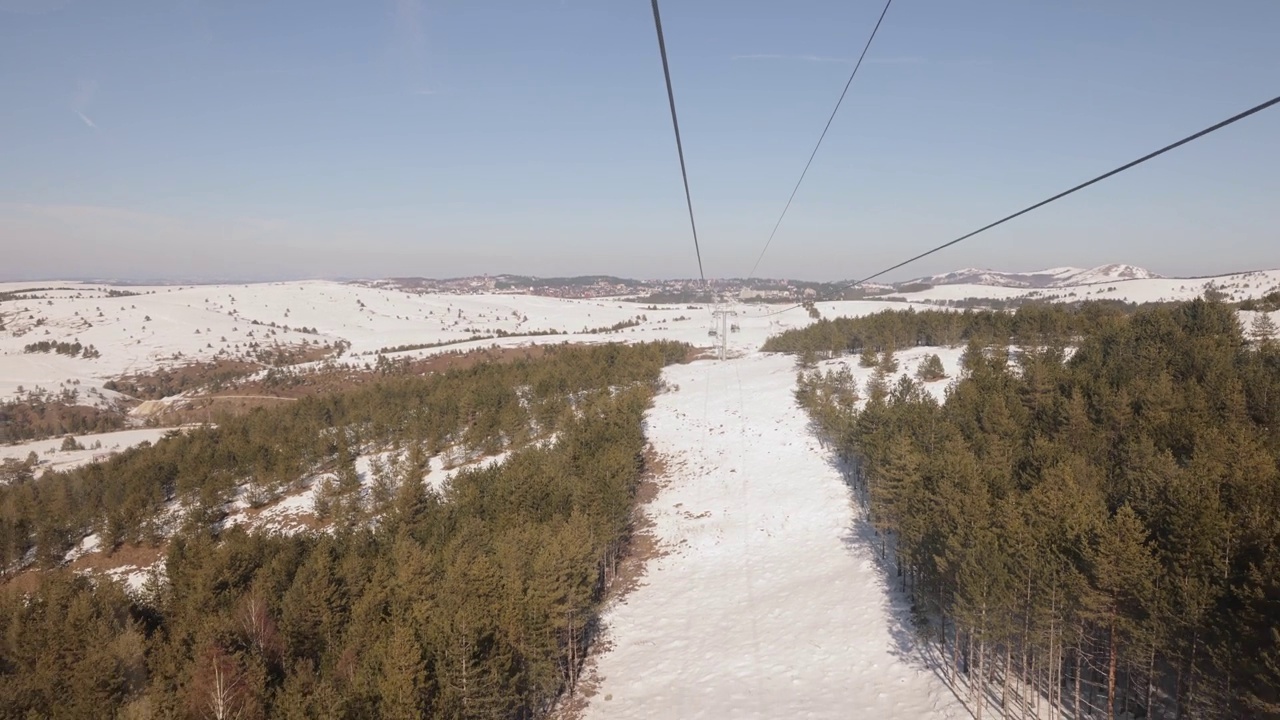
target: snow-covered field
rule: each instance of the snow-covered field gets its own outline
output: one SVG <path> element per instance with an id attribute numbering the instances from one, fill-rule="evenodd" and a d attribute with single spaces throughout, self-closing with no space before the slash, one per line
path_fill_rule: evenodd
<path id="1" fill-rule="evenodd" d="M 61 450 L 63 439 L 59 438 L 8 445 L 0 445 L 0 460 L 7 459 L 25 460 L 33 451 L 40 461 L 35 471 L 37 475 L 50 470 L 69 470 L 105 457 L 145 442 L 156 442 L 173 428 L 141 428 L 130 430 L 76 436 L 76 440 L 85 449 Z"/>
<path id="2" fill-rule="evenodd" d="M 243 358 L 257 347 L 350 344 L 342 362 L 363 365 L 382 351 L 393 357 L 420 356 L 493 345 L 506 347 L 543 343 L 670 339 L 709 346 L 710 308 L 704 305 L 650 305 L 613 299 L 562 299 L 523 295 L 428 295 L 390 288 L 322 281 L 308 281 L 235 285 L 165 286 L 119 288 L 68 281 L 0 283 L 0 293 L 32 291 L 38 298 L 0 302 L 0 400 L 39 388 L 54 393 L 76 390 L 80 403 L 102 405 L 120 397 L 101 387 L 109 379 L 198 361 Z M 1037 290 L 976 285 L 942 285 L 920 292 L 894 295 L 915 304 L 972 298 L 1005 299 L 1027 297 L 1066 300 L 1101 298 L 1136 302 L 1187 299 L 1200 295 L 1211 283 L 1235 300 L 1260 296 L 1280 285 L 1280 271 L 1272 270 L 1196 280 L 1152 278 Z M 763 336 L 810 322 L 806 311 L 748 304 L 733 319 L 743 330 L 732 338 L 736 345 L 754 349 Z M 904 307 L 902 301 L 819 302 L 823 316 L 854 315 Z M 26 345 L 43 341 L 94 345 L 101 357 L 90 358 L 23 351 Z M 499 332 L 514 334 L 553 331 L 560 335 L 506 337 L 466 342 L 471 337 L 495 335 Z M 392 347 L 457 342 L 449 346 L 390 353 Z M 635 321 L 640 324 L 613 332 L 583 332 Z M 136 294 L 112 297 L 121 290 Z"/>
<path id="3" fill-rule="evenodd" d="M 1065 301 L 1100 299 L 1140 303 L 1190 300 L 1202 295 L 1211 286 L 1224 293 L 1230 301 L 1237 301 L 1259 297 L 1280 287 L 1280 270 L 1263 270 L 1208 278 L 1149 278 L 1095 282 L 1096 278 L 1080 276 L 1086 282 L 1076 285 L 1038 289 L 1002 287 L 976 284 L 939 285 L 924 291 L 912 293 L 894 293 L 894 297 L 902 297 L 911 302 L 961 300 L 973 298 L 1009 299 L 1023 297 Z"/>
<path id="4" fill-rule="evenodd" d="M 340 363 L 363 365 L 381 354 L 391 358 L 416 357 L 491 346 L 508 347 L 567 342 L 598 342 L 673 339 L 707 347 L 715 341 L 707 333 L 713 326 L 709 306 L 677 304 L 656 306 L 613 299 L 564 299 L 522 295 L 432 295 L 324 281 L 179 287 L 129 287 L 130 296 L 110 297 L 106 286 L 53 281 L 0 284 L 0 292 L 37 291 L 39 299 L 8 301 L 0 305 L 0 400 L 38 387 L 48 391 L 77 390 L 82 403 L 98 404 L 120 396 L 101 387 L 107 379 L 200 361 L 245 357 L 253 342 L 261 346 L 347 342 L 350 346 Z M 804 310 L 797 308 L 776 314 L 778 307 L 741 306 L 733 321 L 742 328 L 730 338 L 735 347 L 754 349 L 770 334 L 812 322 Z M 40 341 L 77 343 L 94 346 L 102 356 L 90 359 L 50 353 L 26 353 L 23 346 Z M 822 303 L 824 313 L 857 314 L 902 307 L 902 303 L 880 302 Z M 512 334 L 556 331 L 555 335 L 497 337 L 468 341 L 471 337 L 496 335 L 499 331 Z M 396 347 L 451 342 L 443 347 L 391 352 Z M 597 330 L 633 320 L 640 324 L 611 332 Z"/>
<path id="5" fill-rule="evenodd" d="M 603 679 L 588 708 L 588 718 L 956 718 L 969 715 L 919 654 L 905 622 L 906 608 L 889 591 L 871 550 L 867 525 L 856 518 L 849 491 L 830 456 L 809 433 L 806 414 L 793 401 L 794 359 L 755 354 L 725 363 L 706 361 L 668 368 L 665 378 L 679 389 L 660 396 L 646 419 L 648 436 L 668 463 L 665 486 L 647 508 L 664 555 L 649 562 L 643 584 L 608 612 L 604 619 L 613 649 L 599 657 L 598 672 Z"/>
<path id="6" fill-rule="evenodd" d="M 199 361 L 246 356 L 254 342 L 260 346 L 349 343 L 346 362 L 364 364 L 378 351 L 399 346 L 457 342 L 488 334 L 555 331 L 563 335 L 487 340 L 413 352 L 419 355 L 483 346 L 672 337 L 705 341 L 710 318 L 707 309 L 673 305 L 646 311 L 644 305 L 614 300 L 568 300 L 519 295 L 420 295 L 402 291 L 323 281 L 181 287 L 128 287 L 133 296 L 111 297 L 107 286 L 53 281 L 0 284 L 0 292 L 34 291 L 40 299 L 6 301 L 0 307 L 0 400 L 38 387 L 48 391 L 78 390 L 81 402 L 96 402 L 96 392 L 109 399 L 116 395 L 100 388 L 106 379 Z M 24 352 L 24 346 L 41 341 L 92 344 L 102 355 L 96 358 Z M 613 333 L 580 333 L 638 319 L 642 324 Z"/>

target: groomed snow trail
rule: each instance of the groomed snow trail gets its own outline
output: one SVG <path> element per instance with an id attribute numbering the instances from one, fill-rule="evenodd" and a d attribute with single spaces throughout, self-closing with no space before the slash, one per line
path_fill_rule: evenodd
<path id="1" fill-rule="evenodd" d="M 917 654 L 867 543 L 860 538 L 850 491 L 809 429 L 806 415 L 793 401 L 795 365 L 790 356 L 751 355 L 727 362 L 704 361 L 668 368 L 665 377 L 679 389 L 659 395 L 646 419 L 648 437 L 667 461 L 665 486 L 648 508 L 664 556 L 650 560 L 642 585 L 609 610 L 603 619 L 612 648 L 597 658 L 601 683 L 587 708 L 587 718 L 873 718 L 877 719 L 960 718 L 970 716 Z"/>

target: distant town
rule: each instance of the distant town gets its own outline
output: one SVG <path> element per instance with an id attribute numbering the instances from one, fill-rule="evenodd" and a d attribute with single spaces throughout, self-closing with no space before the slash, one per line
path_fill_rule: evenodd
<path id="1" fill-rule="evenodd" d="M 363 285 L 396 289 L 425 294 L 471 294 L 488 293 L 523 294 L 562 298 L 622 298 L 659 303 L 708 301 L 729 296 L 748 302 L 781 302 L 811 300 L 853 299 L 894 290 L 892 286 L 878 285 L 857 289 L 848 289 L 848 283 L 823 283 L 781 279 L 715 279 L 704 282 L 698 279 L 637 280 L 610 276 L 589 276 L 554 278 L 542 278 L 514 275 L 485 275 L 449 279 L 411 278 L 391 278 L 357 282 Z"/>

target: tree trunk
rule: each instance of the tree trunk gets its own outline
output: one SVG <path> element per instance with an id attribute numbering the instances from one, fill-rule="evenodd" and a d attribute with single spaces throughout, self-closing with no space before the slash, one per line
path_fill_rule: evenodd
<path id="1" fill-rule="evenodd" d="M 1053 720 L 1062 716 L 1061 693 L 1063 662 L 1061 650 L 1061 643 L 1056 641 L 1056 637 L 1051 630 L 1050 641 L 1050 652 L 1048 673 L 1049 677 L 1048 692 L 1048 714 L 1049 720 Z"/>
<path id="2" fill-rule="evenodd" d="M 1006 642 L 1005 649 L 1005 654 L 1003 672 L 1003 684 L 1001 700 L 1001 709 L 1002 717 L 1007 717 L 1008 709 L 1009 683 L 1011 656 L 1011 646 Z"/>
<path id="3" fill-rule="evenodd" d="M 985 696 L 984 692 L 986 679 L 984 671 L 985 649 L 985 636 L 980 634 L 978 646 L 977 671 L 972 682 L 972 687 L 976 690 L 975 694 L 976 698 L 976 711 L 975 720 L 982 720 L 985 701 Z"/>
<path id="4" fill-rule="evenodd" d="M 1109 633 L 1107 688 L 1107 704 L 1105 716 L 1109 720 L 1114 720 L 1116 685 L 1117 653 L 1118 647 L 1116 635 L 1116 621 L 1117 609 L 1113 603 L 1111 610 Z"/>
<path id="5" fill-rule="evenodd" d="M 1030 571 L 1028 572 L 1027 581 L 1027 591 L 1024 609 L 1024 628 L 1022 638 L 1022 646 L 1021 650 L 1022 660 L 1022 674 L 1025 684 L 1030 686 L 1030 682 L 1025 682 L 1029 679 L 1028 670 L 1028 660 L 1030 641 L 1030 628 L 1032 604 L 1032 583 Z M 1024 692 L 1023 696 L 1025 704 L 1030 705 L 1029 701 Z M 1031 692 L 1035 692 L 1034 687 L 1032 687 Z"/>
<path id="6" fill-rule="evenodd" d="M 1148 664 L 1147 686 L 1144 707 L 1144 711 L 1147 717 L 1152 717 L 1153 713 L 1153 703 L 1155 687 L 1155 670 L 1156 650 L 1154 641 L 1153 641 Z"/>
<path id="7" fill-rule="evenodd" d="M 1027 653 L 1027 666 L 1023 667 L 1023 676 L 1028 679 L 1023 690 L 1023 717 L 1027 716 L 1029 712 L 1033 712 L 1032 708 L 1036 705 L 1036 652 L 1032 651 Z"/>
<path id="8" fill-rule="evenodd" d="M 1181 661 L 1179 660 L 1176 671 L 1174 697 L 1174 720 L 1181 720 L 1182 714 L 1183 686 L 1183 670 Z"/>
<path id="9" fill-rule="evenodd" d="M 954 687 L 955 678 L 954 673 L 954 664 L 946 662 L 948 644 L 947 640 L 946 613 L 941 611 L 941 601 L 939 602 L 940 614 L 940 634 L 941 652 L 940 656 L 944 665 L 946 666 L 947 678 L 948 683 Z"/>
<path id="10" fill-rule="evenodd" d="M 1045 662 L 1046 687 L 1045 691 L 1048 714 L 1051 719 L 1056 714 L 1060 717 L 1065 716 L 1065 707 L 1061 705 L 1062 701 L 1060 686 L 1063 680 L 1064 661 L 1062 643 L 1058 642 L 1056 648 L 1056 655 L 1051 651 Z M 1059 705 L 1055 707 L 1055 693 Z M 1038 710 L 1035 717 L 1039 718 L 1040 714 Z M 1055 691 L 1055 682 L 1059 687 Z"/>
<path id="11" fill-rule="evenodd" d="M 1081 708 L 1081 648 L 1078 646 L 1083 643 L 1077 643 L 1074 654 L 1074 675 L 1073 679 L 1074 683 L 1073 716 L 1078 720 L 1081 716 L 1080 712 Z M 1079 639 L 1082 641 L 1083 631 Z"/>
<path id="12" fill-rule="evenodd" d="M 1133 677 L 1133 670 L 1131 662 L 1126 662 L 1124 684 L 1121 690 L 1120 707 L 1122 715 L 1128 715 Z"/>
<path id="13" fill-rule="evenodd" d="M 1196 663 L 1198 647 L 1198 630 L 1193 631 L 1191 650 L 1188 667 L 1187 682 L 1185 693 L 1187 706 L 1194 708 L 1196 700 L 1195 693 L 1197 689 L 1197 678 Z M 1194 715 L 1194 710 L 1190 714 Z"/>
<path id="14" fill-rule="evenodd" d="M 571 610 L 567 615 L 569 638 L 569 692 L 571 698 L 576 685 L 577 673 L 577 648 L 578 642 L 574 620 L 574 615 Z"/>

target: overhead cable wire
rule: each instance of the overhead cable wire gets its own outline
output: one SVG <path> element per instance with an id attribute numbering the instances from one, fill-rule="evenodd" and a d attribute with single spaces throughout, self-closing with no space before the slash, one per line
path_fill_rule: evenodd
<path id="1" fill-rule="evenodd" d="M 885 5 L 838 99 L 814 148 L 760 254 L 748 275 L 748 279 L 754 277 L 757 269 L 778 231 L 825 138 L 874 39 L 893 0 L 887 0 Z"/>
<path id="2" fill-rule="evenodd" d="M 853 288 L 947 248 L 1074 193 L 1148 161 L 1168 152 L 1276 105 L 1280 103 L 1280 95 L 1217 123 L 1091 179 L 984 226 L 847 285 L 844 288 Z M 778 311 L 761 315 L 764 317 L 789 311 L 804 306 L 800 304 Z"/>
<path id="3" fill-rule="evenodd" d="M 651 0 L 655 26 L 663 68 L 671 115 L 689 214 L 700 278 L 705 285 L 706 281 L 701 258 L 697 231 L 681 137 L 679 127 L 675 101 L 660 14 L 658 0 Z"/>
<path id="4" fill-rule="evenodd" d="M 1168 152 L 1280 103 L 1280 95 L 1269 100 L 1139 158 L 1073 187 L 982 227 L 853 283 L 850 287 L 859 285 L 935 253 L 1046 205 Z"/>

